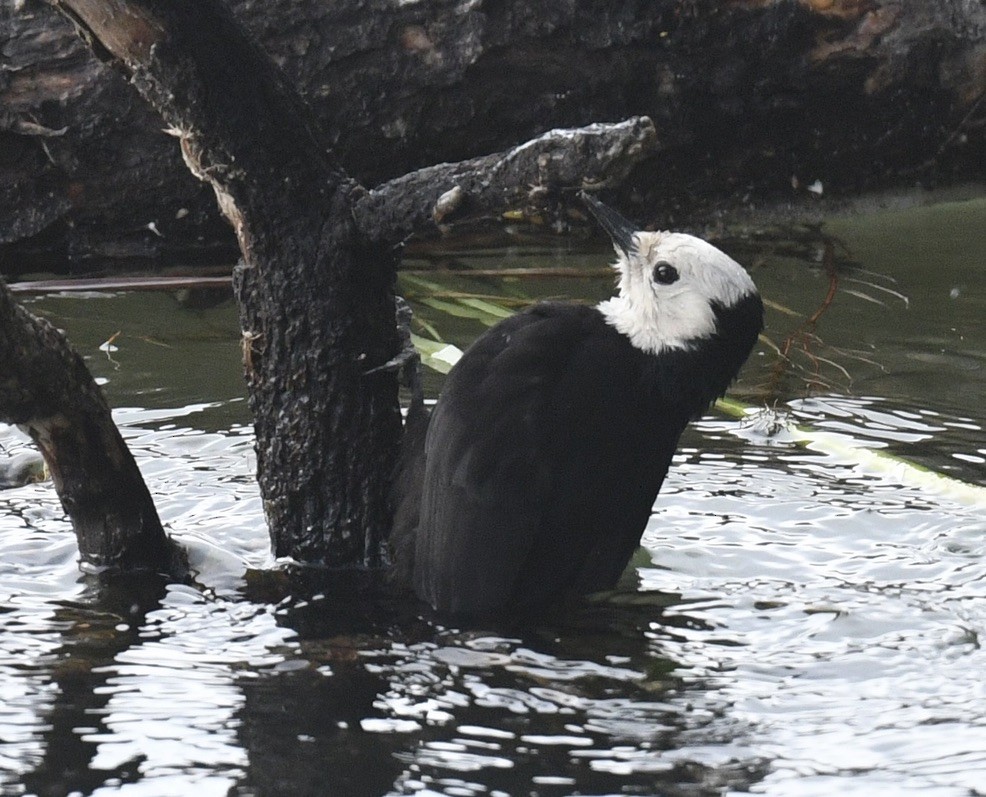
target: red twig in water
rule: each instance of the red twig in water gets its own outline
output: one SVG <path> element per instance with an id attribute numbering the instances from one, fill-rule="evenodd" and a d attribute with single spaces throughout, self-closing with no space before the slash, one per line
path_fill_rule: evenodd
<path id="1" fill-rule="evenodd" d="M 775 364 L 771 377 L 768 394 L 776 394 L 781 380 L 791 363 L 790 352 L 796 342 L 800 344 L 801 350 L 813 365 L 812 378 L 808 385 L 809 389 L 822 384 L 819 361 L 812 351 L 811 344 L 818 341 L 815 331 L 818 323 L 832 305 L 839 287 L 839 275 L 835 266 L 834 245 L 832 240 L 826 238 L 824 242 L 823 265 L 829 280 L 827 293 L 815 312 L 787 336 L 780 347 L 780 357 Z"/>

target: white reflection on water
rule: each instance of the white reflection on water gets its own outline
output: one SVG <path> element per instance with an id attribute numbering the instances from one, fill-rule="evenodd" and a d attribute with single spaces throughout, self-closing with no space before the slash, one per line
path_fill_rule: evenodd
<path id="1" fill-rule="evenodd" d="M 171 585 L 143 611 L 92 603 L 77 571 L 75 543 L 49 484 L 0 492 L 0 793 L 19 794 L 20 783 L 59 775 L 62 739 L 51 730 L 68 723 L 90 780 L 90 794 L 266 793 L 260 770 L 282 761 L 284 783 L 325 782 L 341 769 L 391 784 L 390 793 L 511 794 L 523 787 L 544 794 L 657 790 L 669 794 L 712 794 L 745 789 L 774 795 L 971 794 L 986 781 L 986 691 L 980 642 L 986 615 L 986 526 L 983 511 L 863 469 L 846 457 L 805 450 L 783 433 L 769 436 L 740 422 L 708 418 L 687 436 L 643 541 L 653 562 L 640 568 L 636 602 L 594 609 L 574 620 L 511 633 L 433 627 L 424 635 L 392 627 L 354 637 L 300 640 L 291 626 L 290 615 L 319 601 L 249 602 L 242 597 L 244 569 L 268 564 L 268 542 L 255 482 L 250 430 L 236 425 L 220 433 L 194 429 L 195 416 L 216 405 L 196 405 L 168 412 L 117 411 L 168 528 L 190 550 L 198 585 Z M 896 408 L 880 400 L 826 398 L 794 403 L 793 414 L 865 444 L 902 453 L 922 448 L 931 460 L 960 445 L 986 446 L 976 420 Z M 271 721 L 291 700 L 311 705 L 312 719 Z M 366 699 L 351 696 L 354 672 L 374 679 Z M 82 668 L 89 691 L 77 691 L 71 668 Z M 355 649 L 355 661 L 316 652 Z M 351 699 L 356 718 L 331 713 Z M 8 429 L 0 433 L 8 451 L 18 447 Z M 249 682 L 266 701 L 251 706 Z M 651 603 L 655 592 L 681 596 Z"/>
<path id="2" fill-rule="evenodd" d="M 78 661 L 96 684 L 73 735 L 90 749 L 89 770 L 106 770 L 106 783 L 93 794 L 225 795 L 242 775 L 247 756 L 236 737 L 236 713 L 242 703 L 238 667 L 256 671 L 281 661 L 294 648 L 292 632 L 276 625 L 271 607 L 222 599 L 241 586 L 246 566 L 267 561 L 266 538 L 252 475 L 252 440 L 248 431 L 236 426 L 225 433 L 207 433 L 162 422 L 190 416 L 211 405 L 194 405 L 172 411 L 124 409 L 114 415 L 146 478 L 166 527 L 189 551 L 191 563 L 208 590 L 171 584 L 153 610 L 142 615 L 134 604 L 137 626 L 127 630 L 131 618 L 125 605 L 117 616 L 99 604 L 87 615 L 86 587 L 79 573 L 75 541 L 50 482 L 0 493 L 0 784 L 0 793 L 22 793 L 12 785 L 36 767 L 59 765 L 55 741 L 49 737 L 60 696 L 70 687 L 60 661 L 71 661 L 78 644 L 95 650 Z M 15 453 L 24 443 L 6 426 L 0 432 L 0 445 Z M 138 782 L 122 783 L 117 773 L 130 768 Z M 112 638 L 132 632 L 132 641 L 115 645 Z M 108 644 L 103 661 L 98 650 Z"/>
<path id="3" fill-rule="evenodd" d="M 105 666 L 106 684 L 98 689 L 111 696 L 104 711 L 104 731 L 84 735 L 82 739 L 98 746 L 91 767 L 111 771 L 131 761 L 141 759 L 140 772 L 163 795 L 168 781 L 157 781 L 182 772 L 189 780 L 175 793 L 186 793 L 192 783 L 196 793 L 225 794 L 242 773 L 248 759 L 236 736 L 236 713 L 244 702 L 233 667 L 264 668 L 284 660 L 281 652 L 291 634 L 275 625 L 268 607 L 240 605 L 209 598 L 193 588 L 172 584 L 158 609 L 148 614 L 140 630 L 141 643 L 120 652 L 112 663 Z"/>
<path id="4" fill-rule="evenodd" d="M 752 790 L 781 795 L 904 793 L 915 788 L 923 794 L 971 794 L 986 783 L 986 687 L 981 677 L 986 661 L 980 642 L 986 617 L 986 507 L 955 504 L 926 491 L 867 478 L 852 463 L 793 449 L 753 463 L 714 461 L 693 450 L 682 455 L 661 496 L 644 540 L 657 566 L 640 570 L 643 589 L 680 592 L 686 602 L 679 609 L 707 625 L 661 637 L 661 650 L 683 664 L 731 705 L 730 716 L 749 723 L 749 750 L 772 761 L 771 773 Z M 851 432 L 855 438 L 914 442 L 942 430 L 942 425 L 883 411 L 875 428 L 869 402 L 832 399 L 809 407 L 831 419 L 820 423 Z M 704 488 L 715 484 L 720 497 L 711 505 Z M 728 431 L 729 423 L 706 423 L 705 431 Z"/>

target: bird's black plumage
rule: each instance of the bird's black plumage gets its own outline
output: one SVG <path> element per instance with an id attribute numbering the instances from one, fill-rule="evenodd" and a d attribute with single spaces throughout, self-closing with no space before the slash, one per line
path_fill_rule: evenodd
<path id="1" fill-rule="evenodd" d="M 715 329 L 692 342 L 655 353 L 636 346 L 600 308 L 564 303 L 542 303 L 491 328 L 468 349 L 449 376 L 429 420 L 418 408 L 410 420 L 398 478 L 397 515 L 393 539 L 399 574 L 422 599 L 441 611 L 480 614 L 522 611 L 547 605 L 568 594 L 583 594 L 613 586 L 638 543 L 684 426 L 724 392 L 752 347 L 762 323 L 762 303 L 754 290 L 725 305 L 711 301 Z"/>

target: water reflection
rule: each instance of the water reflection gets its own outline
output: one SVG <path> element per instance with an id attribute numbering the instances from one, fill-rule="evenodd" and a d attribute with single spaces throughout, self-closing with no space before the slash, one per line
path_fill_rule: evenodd
<path id="1" fill-rule="evenodd" d="M 645 548 L 619 592 L 528 626 L 457 629 L 364 583 L 272 573 L 239 374 L 232 309 L 177 310 L 170 297 L 37 300 L 78 342 L 105 383 L 167 527 L 189 550 L 195 577 L 189 584 L 93 582 L 78 575 L 75 543 L 49 484 L 0 491 L 0 794 L 448 794 L 715 794 L 749 791 L 774 795 L 972 794 L 986 781 L 986 698 L 981 640 L 986 624 L 986 526 L 982 504 L 949 494 L 837 446 L 809 446 L 779 423 L 781 416 L 869 450 L 903 457 L 985 486 L 986 436 L 983 411 L 986 292 L 977 278 L 983 226 L 962 228 L 966 247 L 931 273 L 908 260 L 894 239 L 883 261 L 863 231 L 844 228 L 855 262 L 894 275 L 910 302 L 886 295 L 882 306 L 848 294 L 833 306 L 818 334 L 832 350 L 870 351 L 849 369 L 856 396 L 817 390 L 808 398 L 799 379 L 757 423 L 711 416 L 688 432 L 644 537 Z M 804 314 L 815 309 L 827 286 L 811 245 L 798 241 L 758 268 L 767 295 Z M 755 396 L 772 376 L 768 346 L 744 376 L 739 392 Z M 13 456 L 27 449 L 14 430 L 0 427 L 0 447 Z M 767 332 L 779 340 L 790 327 L 784 312 L 772 311 Z M 125 333 L 111 363 L 97 347 L 118 329 Z M 460 344 L 478 331 L 463 325 L 449 333 Z M 922 235 L 922 222 L 898 218 L 898 227 Z"/>
<path id="2" fill-rule="evenodd" d="M 685 449 L 644 539 L 657 567 L 641 569 L 642 584 L 649 589 L 677 590 L 694 600 L 686 610 L 710 627 L 729 629 L 723 640 L 700 630 L 668 648 L 676 658 L 728 673 L 718 689 L 734 717 L 751 721 L 751 746 L 774 759 L 765 787 L 770 794 L 900 793 L 943 786 L 941 793 L 968 793 L 986 772 L 981 726 L 986 714 L 986 697 L 979 674 L 984 662 L 979 640 L 986 614 L 983 505 L 957 505 L 930 492 L 859 474 L 858 465 L 793 447 L 779 456 L 776 447 L 762 449 L 765 456 L 747 464 L 708 458 L 697 448 Z M 919 438 L 936 443 L 954 428 L 953 419 L 897 411 L 873 400 L 832 399 L 795 404 L 795 410 L 876 445 Z M 722 496 L 715 511 L 692 488 L 695 477 L 721 485 Z M 799 474 L 811 494 L 791 493 L 791 474 Z M 707 432 L 729 426 L 716 420 L 705 425 Z"/>
<path id="3" fill-rule="evenodd" d="M 660 637 L 682 621 L 660 622 L 661 607 L 643 603 L 618 608 L 602 605 L 578 613 L 576 623 L 512 629 L 513 637 L 488 631 L 444 629 L 419 621 L 382 633 L 380 627 L 342 636 L 322 627 L 313 640 L 300 640 L 304 664 L 281 668 L 241 682 L 245 698 L 242 729 L 252 764 L 242 787 L 265 793 L 327 793 L 407 794 L 424 790 L 450 794 L 514 793 L 520 784 L 535 784 L 538 794 L 569 794 L 573 786 L 590 793 L 632 792 L 693 793 L 696 787 L 744 787 L 763 774 L 762 765 L 736 744 L 724 726 L 710 727 L 722 717 L 725 706 L 708 701 L 699 684 L 685 686 L 674 673 L 676 665 L 660 655 Z M 281 609 L 287 625 L 291 625 L 292 606 Z"/>
<path id="4" fill-rule="evenodd" d="M 108 766 L 96 764 L 100 752 L 95 738 L 105 727 L 113 692 L 105 671 L 121 653 L 134 644 L 148 609 L 157 603 L 165 588 L 162 581 L 152 578 L 122 580 L 104 589 L 87 590 L 74 601 L 59 606 L 50 617 L 50 628 L 58 629 L 59 641 L 41 656 L 28 658 L 43 685 L 41 691 L 51 696 L 50 703 L 38 705 L 39 754 L 24 773 L 21 781 L 27 792 L 42 795 L 94 790 L 105 782 L 108 774 L 121 783 L 138 781 L 141 776 L 138 765 L 142 751 Z"/>

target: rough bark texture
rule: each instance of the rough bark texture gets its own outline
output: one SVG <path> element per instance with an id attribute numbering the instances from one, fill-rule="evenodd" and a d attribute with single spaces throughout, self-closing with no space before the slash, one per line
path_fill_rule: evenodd
<path id="1" fill-rule="evenodd" d="M 587 174 L 602 186 L 625 174 L 657 144 L 652 123 L 646 119 L 550 135 L 499 156 L 422 171 L 370 194 L 341 171 L 317 121 L 221 3 L 210 0 L 51 0 L 71 19 L 97 56 L 121 70 L 162 116 L 190 171 L 213 188 L 220 210 L 232 225 L 244 260 L 233 280 L 240 306 L 245 372 L 255 421 L 258 476 L 275 555 L 330 565 L 377 565 L 390 520 L 389 484 L 401 429 L 394 356 L 401 352 L 392 290 L 400 249 L 393 243 L 465 203 L 498 212 L 513 195 L 513 181 L 535 179 L 547 193 L 585 185 Z M 114 460 L 130 457 L 112 430 L 89 431 L 87 417 L 55 421 L 60 446 L 54 451 L 50 421 L 36 437 L 65 483 L 86 455 L 99 478 L 117 473 Z M 31 383 L 24 369 L 31 360 L 16 349 L 1 363 L 8 392 L 15 397 Z M 22 415 L 45 405 L 30 389 L 16 407 Z M 48 351 L 42 328 L 35 328 L 39 346 Z M 420 207 L 439 209 L 435 215 L 421 214 Z M 151 504 L 144 488 L 141 506 Z M 80 534 L 80 547 L 92 542 Z"/>
<path id="2" fill-rule="evenodd" d="M 652 217 L 673 224 L 676 208 L 768 195 L 790 197 L 792 176 L 804 185 L 821 179 L 827 196 L 896 183 L 986 177 L 983 155 L 986 75 L 986 6 L 975 0 L 564 0 L 424 0 L 396 3 L 391 0 L 264 0 L 232 0 L 235 15 L 258 37 L 332 132 L 330 143 L 348 172 L 368 186 L 429 165 L 502 150 L 549 129 L 648 114 L 655 121 L 663 146 L 661 155 L 638 169 L 629 191 Z M 80 268 L 93 267 L 91 258 L 134 255 L 230 258 L 233 245 L 205 190 L 185 173 L 157 118 L 116 75 L 94 59 L 41 0 L 0 0 L 0 241 L 9 242 L 0 265 L 8 274 L 56 251 Z"/>
<path id="3" fill-rule="evenodd" d="M 222 4 L 203 0 L 128 2 L 124 0 L 68 0 L 56 4 L 72 16 L 97 53 L 129 75 L 132 83 L 163 117 L 190 170 L 213 187 L 220 209 L 233 226 L 244 260 L 237 283 L 244 339 L 244 361 L 256 431 L 259 480 L 275 555 L 332 565 L 376 562 L 379 540 L 389 527 L 388 480 L 400 433 L 396 378 L 391 371 L 364 376 L 371 367 L 386 362 L 398 348 L 392 289 L 395 265 L 388 249 L 358 244 L 350 210 L 355 184 L 337 167 L 315 120 L 265 56 L 245 35 Z"/>
<path id="4" fill-rule="evenodd" d="M 173 575 L 184 574 L 184 558 L 162 528 L 148 490 L 132 456 L 113 421 L 106 401 L 83 363 L 58 330 L 20 307 L 0 280 L 0 421 L 18 425 L 28 433 L 44 456 L 62 504 L 74 527 L 83 562 L 95 571 L 153 569 Z"/>
<path id="5" fill-rule="evenodd" d="M 445 163 L 419 170 L 387 182 L 360 197 L 355 204 L 354 214 L 361 233 L 370 240 L 400 241 L 411 235 L 460 219 L 500 214 L 510 206 L 525 205 L 541 208 L 551 204 L 563 207 L 561 192 L 577 189 L 595 190 L 620 184 L 641 161 L 658 151 L 659 145 L 652 120 L 645 117 L 612 124 L 598 124 L 576 129 L 554 130 L 508 151 L 455 163 Z"/>

